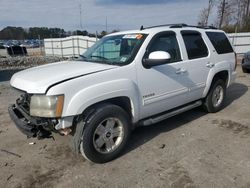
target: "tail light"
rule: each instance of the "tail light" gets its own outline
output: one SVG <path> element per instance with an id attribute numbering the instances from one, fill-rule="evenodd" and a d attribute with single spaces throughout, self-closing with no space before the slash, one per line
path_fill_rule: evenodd
<path id="1" fill-rule="evenodd" d="M 237 55 L 234 51 L 235 57 L 235 63 L 234 72 L 236 70 L 237 66 Z"/>

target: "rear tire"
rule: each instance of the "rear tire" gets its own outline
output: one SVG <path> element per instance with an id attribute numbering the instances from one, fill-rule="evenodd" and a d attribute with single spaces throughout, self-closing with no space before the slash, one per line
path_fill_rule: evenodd
<path id="1" fill-rule="evenodd" d="M 224 81 L 220 79 L 219 79 L 214 82 L 213 82 L 208 94 L 206 98 L 205 99 L 203 106 L 206 111 L 210 113 L 214 113 L 219 111 L 223 108 L 225 100 L 226 92 L 226 86 Z"/>
<path id="2" fill-rule="evenodd" d="M 86 124 L 84 125 L 84 129 L 80 138 L 80 151 L 83 156 L 88 160 L 95 163 L 103 163 L 108 162 L 118 157 L 125 146 L 129 138 L 131 130 L 130 122 L 130 118 L 126 112 L 120 107 L 112 104 L 104 104 L 98 106 L 95 111 L 85 120 Z"/>

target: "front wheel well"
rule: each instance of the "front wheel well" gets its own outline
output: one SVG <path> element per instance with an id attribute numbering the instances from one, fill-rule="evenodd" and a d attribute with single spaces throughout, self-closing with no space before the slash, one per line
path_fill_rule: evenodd
<path id="1" fill-rule="evenodd" d="M 127 112 L 130 118 L 131 121 L 133 117 L 133 116 L 131 103 L 129 97 L 123 96 L 119 97 L 117 97 L 101 101 L 97 103 L 93 104 L 84 110 L 83 115 L 86 111 L 90 111 L 90 109 L 94 109 L 99 107 L 97 106 L 107 103 L 116 105 L 120 107 Z"/>

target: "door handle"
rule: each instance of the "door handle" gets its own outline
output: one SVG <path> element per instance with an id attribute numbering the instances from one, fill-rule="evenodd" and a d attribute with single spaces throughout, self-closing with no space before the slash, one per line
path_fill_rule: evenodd
<path id="1" fill-rule="evenodd" d="M 208 62 L 206 65 L 206 67 L 210 68 L 214 67 L 215 64 L 213 63 Z"/>
<path id="2" fill-rule="evenodd" d="M 187 72 L 187 70 L 183 68 L 178 68 L 180 69 L 177 69 L 175 73 L 177 74 L 181 74 Z"/>

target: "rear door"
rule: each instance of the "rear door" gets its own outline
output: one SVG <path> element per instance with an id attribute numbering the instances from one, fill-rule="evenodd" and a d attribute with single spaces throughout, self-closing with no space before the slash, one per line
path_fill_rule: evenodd
<path id="1" fill-rule="evenodd" d="M 188 78 L 187 81 L 186 79 L 189 90 L 188 98 L 189 102 L 197 100 L 201 98 L 202 98 L 203 93 L 206 86 L 206 83 L 207 79 L 210 69 L 212 69 L 214 65 L 210 60 L 210 53 L 204 39 L 201 33 L 197 31 L 189 30 L 182 30 L 181 33 L 184 43 L 187 54 L 186 60 L 185 61 L 187 65 Z"/>

